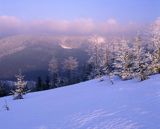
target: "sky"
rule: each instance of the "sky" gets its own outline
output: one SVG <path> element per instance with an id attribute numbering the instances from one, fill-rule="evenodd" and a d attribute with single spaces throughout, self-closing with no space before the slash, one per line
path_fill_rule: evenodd
<path id="1" fill-rule="evenodd" d="M 47 19 L 70 20 L 82 18 L 90 18 L 94 20 L 104 20 L 108 18 L 114 18 L 120 21 L 151 21 L 155 19 L 156 17 L 160 16 L 160 0 L 0 0 L 0 15 L 16 16 L 17 17 L 24 19 L 29 19 L 33 20 L 34 19 Z"/>
<path id="2" fill-rule="evenodd" d="M 12 29 L 21 26 L 28 26 L 33 27 L 33 26 L 37 28 L 41 26 L 44 26 L 42 30 L 45 28 L 53 28 L 53 26 L 59 26 L 53 31 L 57 30 L 67 31 L 68 28 L 75 29 L 77 25 L 79 30 L 83 25 L 85 26 L 87 31 L 96 30 L 95 25 L 103 29 L 105 25 L 105 27 L 110 28 L 109 26 L 113 25 L 122 24 L 129 24 L 133 23 L 135 24 L 150 23 L 160 16 L 160 0 L 0 0 L 0 26 L 2 30 L 7 30 L 3 27 L 6 26 L 8 30 L 11 26 Z M 23 20 L 23 25 L 21 24 Z M 81 31 L 86 31 L 82 29 Z"/>

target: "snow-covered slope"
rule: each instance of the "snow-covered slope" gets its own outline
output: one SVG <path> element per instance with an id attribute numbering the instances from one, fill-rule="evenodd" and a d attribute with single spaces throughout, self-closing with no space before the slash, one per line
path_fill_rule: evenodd
<path id="1" fill-rule="evenodd" d="M 111 85 L 106 77 L 105 81 L 100 82 L 97 80 L 93 80 L 86 82 L 62 88 L 40 92 L 35 93 L 27 94 L 23 100 L 12 100 L 11 95 L 10 97 L 0 98 L 0 107 L 4 106 L 4 100 L 6 99 L 11 110 L 6 111 L 1 107 L 0 114 L 0 128 L 3 129 L 160 129 L 160 75 L 154 75 L 148 80 L 142 82 L 138 82 L 134 80 L 125 81 L 121 81 L 117 79 L 114 80 L 114 85 Z"/>

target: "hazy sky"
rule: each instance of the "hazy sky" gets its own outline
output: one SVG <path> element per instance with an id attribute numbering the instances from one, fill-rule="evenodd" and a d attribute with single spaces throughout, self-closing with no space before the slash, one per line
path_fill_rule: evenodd
<path id="1" fill-rule="evenodd" d="M 89 18 L 98 21 L 102 21 L 107 19 L 112 18 L 116 19 L 121 22 L 131 22 L 129 21 L 138 22 L 149 22 L 154 20 L 158 17 L 160 16 L 160 0 L 0 0 L 0 15 L 10 16 L 14 16 L 23 19 L 27 20 L 42 19 L 47 19 L 66 20 L 70 20 L 82 18 Z"/>

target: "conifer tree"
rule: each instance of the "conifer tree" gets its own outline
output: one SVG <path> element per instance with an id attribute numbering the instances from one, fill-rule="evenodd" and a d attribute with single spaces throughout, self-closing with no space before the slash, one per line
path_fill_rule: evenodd
<path id="1" fill-rule="evenodd" d="M 10 91 L 13 93 L 14 97 L 13 99 L 23 99 L 23 95 L 27 93 L 26 89 L 26 85 L 27 83 L 28 82 L 24 81 L 24 77 L 21 72 L 21 71 L 18 72 L 20 73 L 15 76 L 17 80 L 17 82 L 15 82 L 15 86 L 16 86 L 15 90 Z"/>
<path id="2" fill-rule="evenodd" d="M 88 53 L 90 57 L 89 61 L 88 61 L 92 66 L 92 71 L 89 78 L 92 79 L 90 78 L 101 77 L 103 74 L 103 69 L 105 62 L 105 49 L 104 45 L 105 43 L 105 39 L 102 37 L 96 35 L 92 37 L 91 38 L 90 40 L 91 44 L 89 48 Z"/>
<path id="3" fill-rule="evenodd" d="M 132 64 L 131 51 L 128 45 L 130 43 L 127 40 L 123 39 L 122 40 L 121 39 L 117 45 L 116 52 L 115 50 L 114 57 L 114 64 L 113 62 L 114 68 L 114 75 L 117 75 L 123 79 L 123 80 L 130 79 L 132 78 L 132 74 L 131 69 Z"/>
<path id="4" fill-rule="evenodd" d="M 142 44 L 142 39 L 140 35 L 138 35 L 135 40 L 134 45 L 133 51 L 134 57 L 133 56 L 134 60 L 133 68 L 134 76 L 137 78 L 141 81 L 142 81 L 148 78 L 149 72 L 149 58 L 150 60 L 148 52 L 146 51 Z"/>
<path id="5" fill-rule="evenodd" d="M 6 96 L 7 94 L 5 90 L 4 86 L 0 81 L 0 97 Z"/>
<path id="6" fill-rule="evenodd" d="M 58 62 L 56 58 L 53 57 L 50 61 L 48 67 L 49 67 L 48 70 L 50 74 L 50 80 L 51 78 L 50 82 L 51 80 L 50 87 L 51 88 L 56 88 L 58 85 L 57 86 L 58 82 L 58 69 L 59 65 L 58 67 Z"/>
<path id="7" fill-rule="evenodd" d="M 72 76 L 74 70 L 78 67 L 78 63 L 77 59 L 72 57 L 68 57 L 68 58 L 64 60 L 64 69 L 67 70 L 68 74 L 69 82 L 69 84 L 73 82 L 72 79 L 73 79 Z"/>
<path id="8" fill-rule="evenodd" d="M 40 91 L 44 89 L 43 84 L 42 78 L 40 76 L 37 78 L 36 89 L 38 91 Z"/>
<path id="9" fill-rule="evenodd" d="M 160 18 L 158 18 L 154 23 L 152 26 L 151 35 L 151 42 L 153 45 L 153 49 L 152 47 L 153 51 L 151 56 L 152 60 L 151 67 L 152 73 L 160 73 Z"/>

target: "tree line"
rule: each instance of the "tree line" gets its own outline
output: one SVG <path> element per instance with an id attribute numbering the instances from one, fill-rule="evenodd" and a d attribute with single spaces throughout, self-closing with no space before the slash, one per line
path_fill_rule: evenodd
<path id="1" fill-rule="evenodd" d="M 137 34 L 133 39 L 117 38 L 108 41 L 104 38 L 99 36 L 94 36 L 90 39 L 92 43 L 89 50 L 90 57 L 89 62 L 92 66 L 92 71 L 90 75 L 90 78 L 100 77 L 104 75 L 108 75 L 109 77 L 118 76 L 123 80 L 137 78 L 141 81 L 142 81 L 148 78 L 148 76 L 153 74 L 160 73 L 160 19 L 157 19 L 154 23 L 150 28 L 150 31 L 146 34 L 148 35 L 144 35 L 144 33 L 137 33 Z"/>

